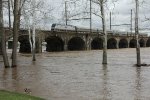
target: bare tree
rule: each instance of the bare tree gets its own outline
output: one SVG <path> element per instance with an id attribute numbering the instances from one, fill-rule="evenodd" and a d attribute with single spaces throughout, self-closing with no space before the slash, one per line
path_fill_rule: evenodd
<path id="1" fill-rule="evenodd" d="M 6 68 L 10 67 L 8 58 L 6 48 L 6 40 L 5 42 L 6 38 L 5 33 L 4 34 L 3 21 L 3 4 L 2 0 L 0 0 L 0 31 L 1 35 L 0 33 L 1 37 L 0 35 L 1 41 L 0 40 L 1 46 L 3 58 L 5 68 Z"/>
<path id="2" fill-rule="evenodd" d="M 14 0 L 14 7 L 13 5 L 14 9 L 14 12 L 13 10 L 14 16 L 13 31 L 13 44 L 12 59 L 12 67 L 16 67 L 17 65 L 17 53 L 18 39 L 18 31 L 20 27 L 21 18 L 20 20 L 22 13 L 22 7 L 23 9 L 25 2 L 28 0 L 19 0 L 21 1 L 17 0 Z"/>
<path id="3" fill-rule="evenodd" d="M 100 10 L 100 15 L 97 16 L 101 17 L 102 21 L 102 27 L 104 36 L 103 39 L 103 59 L 102 64 L 107 64 L 107 37 L 106 24 L 105 14 L 105 10 L 104 6 L 105 8 L 105 3 L 107 3 L 107 0 L 92 0 L 92 2 L 93 2 L 99 6 Z M 98 15 L 96 13 L 93 14 Z"/>
<path id="4" fill-rule="evenodd" d="M 105 14 L 104 7 L 104 3 L 107 1 L 101 0 L 100 0 L 99 4 L 100 2 L 101 12 L 102 19 L 103 31 L 104 36 L 103 47 L 103 62 L 101 63 L 106 64 L 107 64 L 107 38 L 106 25 Z"/>
<path id="5" fill-rule="evenodd" d="M 113 1 L 105 0 L 92 0 L 92 2 L 98 5 L 100 9 L 100 15 L 96 13 L 99 13 L 99 11 L 97 12 L 93 12 L 93 14 L 95 14 L 97 16 L 101 17 L 102 21 L 102 27 L 104 36 L 103 39 L 103 59 L 102 64 L 107 64 L 108 63 L 107 60 L 107 30 L 106 26 L 107 28 L 106 21 L 106 17 L 105 19 L 106 12 L 105 7 L 107 7 L 107 2 L 112 2 L 114 5 L 114 2 L 118 1 L 116 0 L 111 0 Z"/>
<path id="6" fill-rule="evenodd" d="M 36 17 L 35 13 L 36 15 L 35 10 L 35 0 L 32 0 L 32 12 L 33 10 L 32 15 L 32 41 L 33 39 L 32 48 L 32 52 L 33 56 L 32 61 L 36 61 L 35 52 L 35 15 Z"/>
<path id="7" fill-rule="evenodd" d="M 50 6 L 46 8 L 45 9 L 45 5 L 46 5 L 44 1 L 36 0 L 37 1 L 33 0 L 31 0 L 26 3 L 24 8 L 23 9 L 23 13 L 22 15 L 24 19 L 23 23 L 25 23 L 25 27 L 29 28 L 28 29 L 29 35 L 29 41 L 31 46 L 32 56 L 32 61 L 35 61 L 36 59 L 35 55 L 36 51 L 35 49 L 37 48 L 35 47 L 36 37 L 42 38 L 39 36 L 37 36 L 36 32 L 37 32 L 36 28 L 40 29 L 39 28 L 41 27 L 37 27 L 40 21 L 41 24 L 43 20 L 44 21 L 46 18 L 51 17 L 47 14 L 51 13 L 52 9 Z M 36 16 L 37 14 L 38 16 L 38 17 Z"/>
<path id="8" fill-rule="evenodd" d="M 82 15 L 82 14 L 86 15 L 91 12 L 93 14 L 101 18 L 102 19 L 102 23 L 103 35 L 104 33 L 103 38 L 103 59 L 102 63 L 105 64 L 107 64 L 107 33 L 106 26 L 107 28 L 106 21 L 106 17 L 105 19 L 106 12 L 105 7 L 106 7 L 108 2 L 109 2 L 113 3 L 114 6 L 114 1 L 115 2 L 118 0 L 109 0 L 111 1 L 107 0 L 90 0 L 93 1 L 91 2 L 95 4 L 100 8 L 97 10 L 93 9 L 96 10 L 94 12 L 92 11 L 89 12 L 84 10 L 84 11 L 79 12 L 81 13 L 74 14 L 74 16 Z M 70 0 L 73 1 L 79 1 L 77 0 Z M 93 10 L 90 6 L 90 11 L 92 9 Z M 87 9 L 86 7 L 85 9 Z"/>

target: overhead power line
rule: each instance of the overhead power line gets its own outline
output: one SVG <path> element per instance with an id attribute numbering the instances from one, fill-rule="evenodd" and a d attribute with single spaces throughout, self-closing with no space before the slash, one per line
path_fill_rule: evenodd
<path id="1" fill-rule="evenodd" d="M 116 24 L 114 25 L 110 25 L 113 26 L 130 26 L 132 24 Z"/>

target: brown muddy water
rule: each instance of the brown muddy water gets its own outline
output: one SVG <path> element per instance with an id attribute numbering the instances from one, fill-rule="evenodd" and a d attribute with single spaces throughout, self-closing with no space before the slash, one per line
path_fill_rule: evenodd
<path id="1" fill-rule="evenodd" d="M 144 67 L 138 68 L 133 65 L 136 63 L 136 56 L 135 49 L 120 49 L 116 50 L 108 50 L 108 65 L 104 66 L 101 64 L 102 60 L 102 50 L 94 51 L 79 51 L 51 53 L 44 52 L 44 53 L 36 55 L 37 61 L 32 63 L 30 54 L 18 54 L 18 67 L 13 69 L 5 69 L 3 66 L 2 57 L 0 57 L 1 62 L 0 63 L 0 89 L 15 91 L 23 93 L 25 88 L 30 89 L 31 91 L 30 95 L 38 96 L 44 98 L 48 100 L 150 100 L 150 67 Z M 150 48 L 141 48 L 142 63 L 146 63 L 150 64 Z"/>

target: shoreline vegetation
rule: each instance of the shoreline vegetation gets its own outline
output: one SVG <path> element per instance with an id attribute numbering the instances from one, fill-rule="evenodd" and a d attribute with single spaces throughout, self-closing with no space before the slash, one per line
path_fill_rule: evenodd
<path id="1" fill-rule="evenodd" d="M 13 92 L 8 91 L 4 90 L 0 90 L 0 100 L 45 100 L 45 99 L 38 97 L 32 96 L 25 94 L 24 94 Z"/>

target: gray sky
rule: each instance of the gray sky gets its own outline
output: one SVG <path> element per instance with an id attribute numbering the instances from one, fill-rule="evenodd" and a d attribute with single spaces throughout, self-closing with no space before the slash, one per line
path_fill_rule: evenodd
<path id="1" fill-rule="evenodd" d="M 134 20 L 135 12 L 135 0 L 119 0 L 117 1 L 114 6 L 112 3 L 108 3 L 106 7 L 105 6 L 106 12 L 106 17 L 107 25 L 107 29 L 109 29 L 109 21 L 110 23 L 109 17 L 109 13 L 112 12 L 112 23 L 113 25 L 118 24 L 130 24 L 131 16 L 131 9 L 133 9 L 133 20 Z M 65 24 L 64 15 L 65 4 L 65 0 L 42 0 L 45 1 L 45 9 L 51 6 L 53 9 L 53 11 L 49 14 L 47 15 L 52 16 L 51 18 L 49 17 L 44 21 L 45 25 L 46 26 L 42 26 L 46 29 L 50 29 L 52 23 L 60 23 Z M 140 5 L 139 24 L 139 28 L 148 28 L 150 29 L 150 21 L 145 21 L 145 17 L 150 18 L 150 10 L 149 6 L 150 4 L 150 0 L 145 0 L 144 4 L 143 1 L 144 0 L 138 0 L 140 1 Z M 68 16 L 70 16 L 77 13 L 85 11 L 89 12 L 89 0 L 77 0 L 80 1 L 82 2 L 77 2 L 77 4 L 71 3 L 69 2 L 73 0 L 67 0 Z M 102 29 L 101 22 L 101 18 L 94 15 L 92 15 L 92 28 L 95 29 Z M 89 28 L 89 20 L 85 20 L 75 21 L 71 20 L 73 21 L 68 21 L 68 24 L 74 25 L 80 27 L 84 27 Z M 112 26 L 112 30 L 130 31 L 130 26 Z M 82 14 L 82 15 L 74 17 L 72 18 L 76 18 L 89 17 L 89 14 Z M 92 5 L 92 11 L 97 10 L 99 7 L 97 5 L 93 4 Z M 150 30 L 145 30 L 143 30 L 147 32 Z M 41 26 L 44 25 L 42 22 Z M 133 27 L 134 25 L 134 21 L 133 22 Z M 113 0 L 109 0 L 111 1 Z M 38 15 L 37 17 L 39 17 Z M 85 1 L 87 2 L 84 2 Z M 8 18 L 7 19 L 8 21 Z M 133 28 L 134 30 L 134 27 Z"/>
<path id="2" fill-rule="evenodd" d="M 111 10 L 112 14 L 112 24 L 130 24 L 131 17 L 131 9 L 133 9 L 133 19 L 134 21 L 135 11 L 135 0 L 120 0 L 114 4 L 116 5 L 114 6 L 109 3 L 106 8 L 106 19 L 108 28 L 109 30 L 109 13 Z M 150 21 L 146 21 L 145 23 L 145 17 L 149 18 L 150 16 L 150 8 L 148 7 L 150 3 L 149 4 L 150 0 L 145 0 L 147 1 L 143 3 L 143 0 L 139 0 L 140 2 L 140 3 L 139 26 L 141 28 L 150 28 Z M 64 12 L 64 4 L 65 0 L 58 0 L 52 1 L 48 0 L 49 3 L 53 5 L 54 9 L 53 13 L 54 19 L 52 22 L 53 23 L 66 23 L 64 22 L 66 21 L 62 20 Z M 86 3 L 74 5 L 68 2 L 67 7 L 68 5 L 68 10 L 69 14 L 76 13 L 85 10 L 84 5 Z M 79 21 L 69 21 L 68 23 L 72 25 L 80 26 L 81 27 L 89 27 L 89 20 L 83 20 Z M 95 28 L 101 28 L 101 18 L 98 17 L 94 15 L 92 15 L 92 27 Z M 115 30 L 130 31 L 130 26 L 112 26 L 112 29 Z M 99 8 L 94 4 L 92 4 L 92 6 L 93 10 Z M 87 7 L 86 11 L 90 10 L 88 8 L 90 7 Z M 87 14 L 86 17 L 89 17 Z M 134 26 L 134 22 L 133 20 L 133 24 Z M 89 6 L 88 4 L 87 6 Z M 148 31 L 147 29 L 146 31 Z M 77 8 L 74 8 L 75 7 Z"/>

